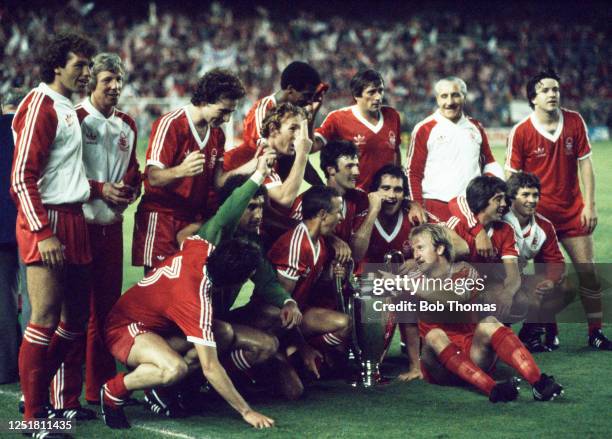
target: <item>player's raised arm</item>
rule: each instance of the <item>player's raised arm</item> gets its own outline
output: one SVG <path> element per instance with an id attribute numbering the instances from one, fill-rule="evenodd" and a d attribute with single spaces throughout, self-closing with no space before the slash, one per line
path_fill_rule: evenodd
<path id="1" fill-rule="evenodd" d="M 195 344 L 195 346 L 202 368 L 205 377 L 213 387 L 242 417 L 244 421 L 256 428 L 268 428 L 273 426 L 275 421 L 253 410 L 236 389 L 228 375 L 218 359 L 216 348 L 199 344 Z"/>

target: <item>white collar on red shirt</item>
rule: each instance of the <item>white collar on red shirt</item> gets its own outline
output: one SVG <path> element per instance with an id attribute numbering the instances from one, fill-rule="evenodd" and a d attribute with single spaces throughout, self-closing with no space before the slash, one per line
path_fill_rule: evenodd
<path id="1" fill-rule="evenodd" d="M 204 139 L 200 139 L 200 137 L 198 133 L 194 123 L 191 117 L 187 106 L 183 107 L 183 109 L 187 118 L 191 133 L 198 144 L 199 149 L 203 149 L 206 145 L 209 139 L 210 135 L 211 129 L 210 125 L 209 125 L 205 135 Z"/>
<path id="2" fill-rule="evenodd" d="M 66 105 L 73 106 L 72 102 L 70 99 L 63 95 L 57 92 L 50 88 L 48 84 L 42 82 L 38 85 L 42 92 L 48 95 L 55 101 L 59 101 L 65 103 Z"/>
<path id="3" fill-rule="evenodd" d="M 397 222 L 394 229 L 391 234 L 387 234 L 387 233 L 380 223 L 377 217 L 375 221 L 375 226 L 381 236 L 388 243 L 394 240 L 397 236 L 401 228 L 403 221 L 403 213 L 401 209 L 398 216 Z"/>
<path id="4" fill-rule="evenodd" d="M 352 114 L 364 125 L 369 129 L 376 134 L 380 131 L 384 124 L 384 118 L 382 112 L 382 108 L 379 112 L 379 119 L 376 125 L 374 125 L 368 121 L 365 117 L 362 116 L 356 104 L 351 107 Z"/>
<path id="5" fill-rule="evenodd" d="M 559 110 L 559 119 L 557 127 L 554 133 L 550 134 L 542 125 L 538 120 L 534 112 L 530 115 L 530 119 L 533 125 L 537 132 L 547 139 L 554 143 L 558 140 L 560 136 L 563 129 L 563 124 L 564 120 L 563 118 L 563 114 L 561 110 Z"/>
<path id="6" fill-rule="evenodd" d="M 318 260 L 320 253 L 320 244 L 318 240 L 317 240 L 316 244 L 314 243 L 313 242 L 311 238 L 307 227 L 305 223 L 303 222 L 302 221 L 298 227 L 303 227 L 305 236 L 306 236 L 311 247 L 313 255 L 313 258 L 315 265 Z"/>

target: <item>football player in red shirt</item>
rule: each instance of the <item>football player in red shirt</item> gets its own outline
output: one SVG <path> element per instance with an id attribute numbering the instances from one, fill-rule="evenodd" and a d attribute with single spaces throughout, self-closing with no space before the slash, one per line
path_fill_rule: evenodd
<path id="1" fill-rule="evenodd" d="M 297 302 L 304 316 L 299 328 L 304 338 L 296 347 L 306 366 L 310 370 L 318 377 L 317 358 L 322 359 L 321 351 L 328 351 L 336 349 L 343 349 L 350 330 L 350 319 L 346 314 L 336 311 L 337 295 L 328 288 L 317 288 L 316 285 L 327 268 L 332 268 L 334 276 L 344 276 L 343 270 L 334 260 L 330 263 L 331 256 L 323 238 L 331 234 L 340 220 L 342 199 L 334 189 L 322 186 L 313 186 L 304 193 L 302 205 L 303 222 L 279 238 L 268 253 L 269 260 L 276 266 L 279 281 Z"/>
<path id="2" fill-rule="evenodd" d="M 281 74 L 281 90 L 256 101 L 245 117 L 243 129 L 243 142 L 249 149 L 251 154 L 254 155 L 260 140 L 265 137 L 262 134 L 263 122 L 267 115 L 277 107 L 285 103 L 289 103 L 305 109 L 309 119 L 309 131 L 312 135 L 312 125 L 321 105 L 323 96 L 328 86 L 322 83 L 318 72 L 306 62 L 295 61 L 287 65 Z M 294 157 L 281 157 L 278 166 L 278 171 L 282 179 L 287 178 L 294 161 Z M 322 184 L 321 179 L 312 166 L 308 162 L 305 173 L 305 178 L 311 185 Z"/>
<path id="3" fill-rule="evenodd" d="M 315 130 L 315 143 L 312 151 L 319 151 L 323 145 L 332 140 L 344 140 L 353 142 L 359 149 L 360 174 L 357 184 L 359 188 L 365 189 L 369 188 L 373 176 L 380 167 L 386 164 L 402 164 L 399 149 L 401 141 L 400 114 L 391 107 L 383 105 L 384 91 L 384 82 L 381 75 L 377 71 L 369 69 L 358 73 L 351 79 L 350 86 L 353 97 L 356 101 L 355 105 L 339 109 L 329 113 L 320 127 Z"/>
<path id="4" fill-rule="evenodd" d="M 245 92 L 240 80 L 230 72 L 214 68 L 197 82 L 190 104 L 164 115 L 153 124 L 146 159 L 144 190 L 135 218 L 132 258 L 133 265 L 145 267 L 145 271 L 157 265 L 178 250 L 176 239 L 177 232 L 190 223 L 210 217 L 214 207 L 211 195 L 233 173 L 223 173 L 222 168 L 225 140 L 221 125 L 228 121 Z"/>
<path id="5" fill-rule="evenodd" d="M 123 294 L 110 313 L 105 326 L 105 342 L 115 358 L 130 368 L 130 372 L 119 373 L 104 384 L 100 394 L 102 414 L 105 423 L 113 429 L 130 428 L 122 407 L 132 391 L 171 385 L 184 379 L 190 371 L 201 367 L 205 377 L 212 386 L 242 417 L 244 421 L 257 428 L 266 428 L 275 425 L 273 420 L 251 409 L 235 388 L 218 358 L 216 345 L 223 342 L 213 335 L 213 322 L 212 293 L 213 287 L 226 287 L 243 284 L 253 273 L 262 255 L 255 244 L 235 239 L 224 241 L 216 247 L 199 237 L 191 237 L 184 240 L 180 251 Z"/>
<path id="6" fill-rule="evenodd" d="M 513 127 L 508 142 L 506 168 L 508 172 L 523 171 L 533 173 L 540 179 L 542 188 L 538 211 L 551 221 L 555 227 L 558 237 L 576 268 L 579 276 L 580 286 L 579 292 L 586 315 L 589 333 L 588 344 L 596 350 L 612 350 L 612 342 L 602 332 L 603 307 L 602 302 L 602 287 L 596 271 L 592 235 L 597 225 L 597 213 L 595 205 L 595 181 L 587 128 L 580 114 L 560 107 L 560 79 L 554 71 L 544 71 L 529 79 L 526 86 L 527 97 L 534 113 Z M 580 190 L 579 174 L 583 185 L 584 193 Z"/>
<path id="7" fill-rule="evenodd" d="M 91 261 L 89 237 L 81 204 L 90 198 L 90 188 L 82 161 L 82 135 L 76 112 L 70 98 L 75 93 L 84 91 L 90 79 L 90 61 L 95 52 L 95 47 L 89 40 L 77 33 L 57 34 L 47 46 L 40 66 L 43 82 L 28 93 L 19 105 L 12 122 L 15 144 L 11 181 L 11 191 L 18 210 L 16 235 L 21 259 L 26 263 L 27 288 L 31 305 L 31 316 L 25 331 L 19 354 L 19 365 L 21 388 L 25 398 L 25 419 L 46 418 L 50 382 L 66 353 L 84 334 L 84 328 L 88 315 L 88 265 Z M 49 438 L 64 438 L 66 434 L 45 432 Z"/>
<path id="8" fill-rule="evenodd" d="M 510 317 L 514 299 L 521 285 L 521 280 L 518 259 L 519 253 L 512 226 L 500 220 L 507 211 L 506 196 L 506 183 L 498 177 L 484 175 L 473 179 L 469 184 L 466 190 L 467 203 L 474 219 L 482 226 L 491 240 L 494 251 L 492 257 L 483 257 L 478 252 L 468 217 L 460 218 L 453 216 L 446 222 L 446 226 L 457 233 L 468 244 L 469 250 L 468 262 L 479 263 L 478 269 L 487 273 L 488 291 L 486 298 L 497 304 L 497 315 L 503 322 Z M 512 312 L 519 313 L 518 307 Z M 503 269 L 498 269 L 501 262 Z"/>
<path id="9" fill-rule="evenodd" d="M 411 230 L 410 239 L 417 265 L 413 276 L 444 281 L 461 282 L 467 289 L 460 294 L 457 290 L 436 290 L 435 283 L 423 282 L 414 292 L 419 299 L 430 303 L 443 304 L 446 309 L 442 312 L 423 311 L 419 313 L 419 331 L 423 341 L 421 364 L 424 378 L 432 384 L 447 385 L 458 384 L 463 381 L 473 385 L 489 397 L 490 402 L 507 402 L 519 397 L 515 379 L 497 384 L 488 373 L 499 358 L 514 369 L 531 385 L 534 399 L 538 401 L 550 401 L 563 393 L 563 387 L 554 381 L 554 377 L 542 373 L 531 355 L 511 329 L 505 326 L 492 315 L 479 320 L 468 311 L 460 312 L 450 309 L 450 302 L 469 304 L 475 296 L 478 273 L 469 264 L 453 262 L 453 249 L 450 238 L 445 228 L 434 224 L 424 224 Z M 473 289 L 467 288 L 467 280 L 472 280 Z"/>

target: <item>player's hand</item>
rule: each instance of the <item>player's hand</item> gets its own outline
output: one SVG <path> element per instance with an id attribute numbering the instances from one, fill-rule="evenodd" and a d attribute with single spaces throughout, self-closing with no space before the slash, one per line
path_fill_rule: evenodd
<path id="1" fill-rule="evenodd" d="M 486 230 L 484 228 L 475 236 L 475 244 L 477 252 L 481 257 L 486 258 L 490 258 L 495 256 L 496 252 L 493 246 L 490 238 L 487 234 Z"/>
<path id="2" fill-rule="evenodd" d="M 178 177 L 181 178 L 185 177 L 189 177 L 201 174 L 204 170 L 205 160 L 205 155 L 197 151 L 193 151 L 187 155 L 183 161 L 178 167 Z"/>
<path id="3" fill-rule="evenodd" d="M 295 139 L 294 143 L 296 155 L 308 156 L 311 150 L 313 143 L 309 137 L 308 126 L 308 119 L 303 119 L 300 123 L 300 128 L 298 133 Z"/>
<path id="4" fill-rule="evenodd" d="M 266 416 L 253 410 L 247 410 L 242 416 L 245 422 L 258 429 L 269 428 L 273 427 L 275 423 L 273 419 Z"/>
<path id="5" fill-rule="evenodd" d="M 132 195 L 130 189 L 121 182 L 115 183 L 107 182 L 103 184 L 102 192 L 102 196 L 104 200 L 111 204 L 116 205 L 128 205 L 132 200 Z"/>
<path id="6" fill-rule="evenodd" d="M 593 233 L 597 225 L 598 221 L 597 213 L 596 209 L 594 205 L 590 206 L 585 205 L 581 213 L 581 226 L 586 229 L 589 234 Z"/>
<path id="7" fill-rule="evenodd" d="M 411 201 L 408 213 L 409 220 L 411 225 L 415 226 L 421 224 L 427 223 L 427 215 L 425 210 L 419 203 L 415 201 Z"/>
<path id="8" fill-rule="evenodd" d="M 317 359 L 322 362 L 323 356 L 320 352 L 306 343 L 299 349 L 299 353 L 307 369 L 315 375 L 317 379 L 320 379 L 320 375 L 317 364 Z"/>
<path id="9" fill-rule="evenodd" d="M 384 198 L 383 194 L 381 192 L 375 191 L 377 192 L 372 192 L 368 193 L 369 206 L 368 210 L 371 212 L 379 213 L 382 207 L 382 203 Z"/>
<path id="10" fill-rule="evenodd" d="M 335 257 L 335 261 L 340 262 L 338 263 L 344 264 L 348 263 L 351 258 L 352 253 L 349 245 L 343 240 L 339 238 L 332 235 L 330 241 L 330 243 L 334 251 Z"/>
<path id="11" fill-rule="evenodd" d="M 129 204 L 133 203 L 135 201 L 140 197 L 141 191 L 141 186 L 140 182 L 137 186 L 132 186 L 127 184 L 122 181 L 119 183 L 129 195 L 130 200 Z"/>
<path id="12" fill-rule="evenodd" d="M 292 328 L 300 325 L 302 321 L 302 314 L 296 302 L 292 300 L 290 300 L 281 308 L 280 313 L 282 327 L 286 329 L 292 329 Z"/>
<path id="13" fill-rule="evenodd" d="M 65 258 L 63 251 L 62 244 L 56 236 L 52 236 L 37 243 L 38 250 L 41 255 L 43 264 L 54 270 L 58 270 L 63 268 Z"/>
<path id="14" fill-rule="evenodd" d="M 331 265 L 333 278 L 337 278 L 344 279 L 346 275 L 346 268 L 344 264 L 336 260 L 333 260 Z"/>
<path id="15" fill-rule="evenodd" d="M 276 151 L 272 148 L 266 148 L 258 157 L 257 161 L 256 170 L 260 172 L 265 178 L 271 173 L 273 169 L 274 163 L 276 161 L 277 155 Z"/>

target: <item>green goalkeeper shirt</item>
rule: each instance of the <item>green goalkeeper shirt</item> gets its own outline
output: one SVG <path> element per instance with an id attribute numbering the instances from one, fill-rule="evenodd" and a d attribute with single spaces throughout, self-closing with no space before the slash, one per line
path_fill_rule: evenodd
<path id="1" fill-rule="evenodd" d="M 244 237 L 257 244 L 262 248 L 260 236 L 254 233 L 245 234 L 238 232 L 240 218 L 263 181 L 263 177 L 259 172 L 255 172 L 244 184 L 235 190 L 231 194 L 220 207 L 216 214 L 200 228 L 197 235 L 217 246 L 221 241 L 235 237 Z M 255 272 L 251 279 L 255 286 L 253 295 L 274 306 L 281 307 L 292 298 L 278 282 L 275 269 L 264 254 Z M 229 311 L 242 288 L 238 287 L 231 289 L 225 288 L 221 297 L 213 298 L 215 311 L 221 315 Z"/>

